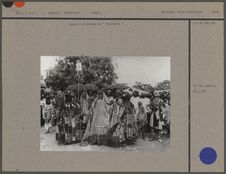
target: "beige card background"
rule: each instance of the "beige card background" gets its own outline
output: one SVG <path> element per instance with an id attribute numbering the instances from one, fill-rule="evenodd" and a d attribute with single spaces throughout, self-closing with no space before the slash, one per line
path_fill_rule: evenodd
<path id="1" fill-rule="evenodd" d="M 223 171 L 224 166 L 219 164 L 224 164 L 224 125 L 224 88 L 223 84 L 224 64 L 224 52 L 223 48 L 224 40 L 223 21 L 191 21 L 191 167 L 192 171 Z M 213 147 L 217 152 L 217 161 L 211 165 L 203 165 L 197 156 L 199 150 L 207 146 Z M 205 92 L 197 92 L 197 91 L 207 90 Z M 202 85 L 202 87 L 196 87 L 200 85 Z M 203 87 L 208 85 L 210 87 Z"/>
<path id="2" fill-rule="evenodd" d="M 2 55 L 3 105 L 3 171 L 135 171 L 188 172 L 188 115 L 189 104 L 188 97 L 188 90 L 189 71 L 188 67 L 189 49 L 189 24 L 188 20 L 154 20 L 142 21 L 134 20 L 112 21 L 121 25 L 106 25 L 107 20 L 36 20 L 12 19 L 3 21 Z M 72 55 L 109 56 L 171 56 L 171 93 L 172 97 L 171 116 L 171 132 L 170 147 L 161 152 L 103 152 L 40 152 L 40 100 L 40 56 L 52 56 Z M 191 45 L 191 86 L 195 83 L 205 83 L 216 84 L 215 88 L 208 89 L 206 93 L 199 94 L 191 93 L 191 171 L 223 171 L 224 162 L 223 157 L 223 134 L 223 21 L 217 21 L 212 25 L 193 24 L 191 20 Z M 206 146 L 213 146 L 218 154 L 218 159 L 214 165 L 206 166 L 199 161 L 199 151 Z M 101 26 L 76 26 L 75 23 L 88 23 L 101 22 Z"/>

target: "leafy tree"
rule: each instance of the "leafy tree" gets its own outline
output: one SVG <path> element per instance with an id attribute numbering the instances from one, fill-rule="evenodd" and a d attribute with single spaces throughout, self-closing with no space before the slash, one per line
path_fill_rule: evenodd
<path id="1" fill-rule="evenodd" d="M 153 86 L 149 84 L 144 84 L 140 82 L 135 82 L 135 85 L 132 86 L 135 88 L 149 92 L 153 92 L 154 90 Z"/>
<path id="2" fill-rule="evenodd" d="M 157 83 L 156 88 L 155 86 L 156 89 L 163 90 L 170 89 L 170 81 L 169 80 L 165 80 L 162 82 Z"/>
<path id="3" fill-rule="evenodd" d="M 117 78 L 117 76 L 115 72 L 114 71 L 114 67 L 112 63 L 111 57 L 99 57 L 79 56 L 70 56 L 66 57 L 62 57 L 57 60 L 57 64 L 56 65 L 53 69 L 49 70 L 47 74 L 45 79 L 47 86 L 53 88 L 54 90 L 58 90 L 59 89 L 64 90 L 70 85 L 79 83 L 82 84 L 94 84 L 97 86 L 104 85 L 108 85 L 114 83 Z M 77 61 L 81 62 L 82 64 L 82 71 L 77 71 L 76 66 Z"/>

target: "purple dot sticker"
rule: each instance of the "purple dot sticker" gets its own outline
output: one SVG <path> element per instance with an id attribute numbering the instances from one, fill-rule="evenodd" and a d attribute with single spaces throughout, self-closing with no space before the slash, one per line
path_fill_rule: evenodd
<path id="1" fill-rule="evenodd" d="M 201 150 L 199 155 L 200 159 L 202 162 L 203 163 L 207 165 L 213 164 L 216 160 L 217 158 L 217 154 L 215 150 L 213 148 L 209 147 L 206 147 Z"/>

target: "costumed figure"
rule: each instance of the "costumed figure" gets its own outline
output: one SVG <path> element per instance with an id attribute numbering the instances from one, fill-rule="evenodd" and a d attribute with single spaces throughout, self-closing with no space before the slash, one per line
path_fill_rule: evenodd
<path id="1" fill-rule="evenodd" d="M 40 95 L 41 93 L 40 100 L 40 114 L 41 112 L 40 117 L 41 117 L 40 120 L 41 127 L 44 126 L 45 122 L 44 118 L 43 117 L 43 109 L 45 106 L 45 94 L 44 89 L 41 89 Z"/>
<path id="2" fill-rule="evenodd" d="M 170 108 L 168 104 L 164 103 L 162 105 L 162 112 L 164 124 L 163 127 L 163 134 L 168 135 L 170 134 Z"/>
<path id="3" fill-rule="evenodd" d="M 94 107 L 92 121 L 90 131 L 90 135 L 89 141 L 91 144 L 106 145 L 108 144 L 109 137 L 108 133 L 109 127 L 110 114 L 112 110 L 113 103 L 113 99 L 111 96 L 111 91 L 109 90 L 107 90 L 106 95 L 104 92 L 100 91 L 98 95 L 98 98 L 94 103 L 93 109 Z"/>
<path id="4" fill-rule="evenodd" d="M 86 121 L 87 121 L 86 128 L 80 145 L 82 146 L 86 146 L 88 143 L 89 139 L 91 135 L 91 128 L 93 117 L 94 110 L 96 105 L 96 103 L 98 99 L 98 97 L 95 98 L 94 94 L 92 92 L 88 91 L 87 94 L 88 107 L 88 111 L 87 113 L 88 117 Z"/>
<path id="5" fill-rule="evenodd" d="M 142 137 L 142 139 L 145 139 L 145 128 L 147 121 L 147 114 L 144 107 L 143 108 L 142 102 L 139 102 L 138 105 L 138 110 L 137 119 L 138 131 L 138 135 Z"/>
<path id="6" fill-rule="evenodd" d="M 130 101 L 130 96 L 128 92 L 127 91 L 124 95 L 123 93 L 123 104 L 125 108 L 122 117 L 122 122 L 124 123 L 125 127 L 125 133 L 126 143 L 129 144 L 134 144 L 135 140 L 136 142 L 137 134 L 137 126 L 135 118 L 135 110 L 134 106 Z"/>
<path id="7" fill-rule="evenodd" d="M 73 105 L 72 96 L 70 92 L 71 91 L 66 91 L 65 96 L 65 107 L 64 122 L 65 136 L 65 140 L 66 144 L 68 144 L 72 143 L 72 123 L 71 121 L 74 115 L 74 110 Z"/>
<path id="8" fill-rule="evenodd" d="M 152 112 L 150 122 L 150 124 L 152 128 L 152 136 L 149 140 L 151 141 L 156 140 L 160 142 L 162 142 L 161 136 L 161 132 L 163 127 L 164 121 L 163 123 L 163 119 L 161 105 L 163 101 L 162 101 L 157 95 L 151 103 Z"/>
<path id="9" fill-rule="evenodd" d="M 45 102 L 45 105 L 43 109 L 43 118 L 45 121 L 44 128 L 45 126 L 46 133 L 50 133 L 49 132 L 52 126 L 51 122 L 52 116 L 52 111 L 51 98 L 49 93 L 47 93 L 45 100 L 46 104 Z"/>
<path id="10" fill-rule="evenodd" d="M 122 146 L 125 141 L 125 126 L 123 122 L 122 121 L 122 116 L 124 112 L 125 108 L 122 101 L 121 97 L 117 98 L 116 98 L 115 102 L 114 102 L 112 111 L 111 115 L 110 124 L 109 134 L 111 135 L 111 140 L 109 144 L 116 147 Z"/>
<path id="11" fill-rule="evenodd" d="M 64 110 L 65 106 L 65 97 L 64 93 L 60 90 L 59 90 L 56 95 L 55 98 L 55 104 L 56 120 L 57 127 L 56 130 L 56 139 L 60 144 L 64 144 L 65 142 L 65 133 L 64 122 L 65 108 Z"/>
<path id="12" fill-rule="evenodd" d="M 83 134 L 82 125 L 81 106 L 80 106 L 78 98 L 77 99 L 75 95 L 73 95 L 72 100 L 73 104 L 72 102 L 73 114 L 71 118 L 72 132 L 72 141 L 75 142 L 80 142 L 82 138 Z"/>

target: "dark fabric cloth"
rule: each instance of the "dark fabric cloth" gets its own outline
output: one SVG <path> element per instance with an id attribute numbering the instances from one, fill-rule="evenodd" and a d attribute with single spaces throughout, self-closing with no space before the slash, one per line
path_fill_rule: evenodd
<path id="1" fill-rule="evenodd" d="M 126 144 L 133 144 L 136 140 L 138 131 L 137 133 L 137 125 L 135 121 L 135 114 L 134 116 L 135 111 L 134 109 L 134 105 L 129 101 L 130 102 L 125 102 L 124 104 L 125 108 L 124 112 L 122 116 L 122 121 L 124 126 L 124 130 L 125 140 Z"/>
<path id="2" fill-rule="evenodd" d="M 65 95 L 65 103 L 72 103 L 72 96 L 70 95 Z"/>
<path id="3" fill-rule="evenodd" d="M 151 132 L 151 128 L 150 124 L 151 114 L 150 112 L 147 112 L 147 123 L 149 124 L 146 124 L 146 128 L 145 131 L 147 132 Z"/>
<path id="4" fill-rule="evenodd" d="M 114 125 L 114 126 L 110 128 L 108 133 L 109 135 L 109 145 L 112 146 L 117 147 L 122 146 L 125 140 L 125 126 L 120 122 Z"/>
<path id="5" fill-rule="evenodd" d="M 146 123 L 147 122 L 139 120 L 137 123 L 138 129 L 138 136 L 142 136 L 143 140 L 145 137 L 144 136 Z"/>
<path id="6" fill-rule="evenodd" d="M 62 91 L 58 91 L 58 92 L 55 98 L 57 108 L 58 107 L 59 108 L 63 108 L 64 106 L 64 95 Z"/>
<path id="7" fill-rule="evenodd" d="M 149 112 L 147 112 L 147 123 L 150 123 L 151 113 Z"/>
<path id="8" fill-rule="evenodd" d="M 63 108 L 61 108 L 57 107 L 56 109 L 55 107 L 56 117 L 56 123 L 58 124 L 59 123 L 61 119 L 63 119 L 64 112 Z"/>
<path id="9" fill-rule="evenodd" d="M 153 113 L 153 127 L 158 127 L 158 120 L 156 116 L 156 113 Z"/>
<path id="10" fill-rule="evenodd" d="M 40 93 L 41 97 L 40 95 L 40 98 L 42 101 L 45 97 L 45 93 L 43 89 L 42 89 Z"/>
<path id="11" fill-rule="evenodd" d="M 46 98 L 46 105 L 50 105 L 51 103 L 51 98 L 52 97 L 48 96 Z"/>
<path id="12" fill-rule="evenodd" d="M 45 123 L 45 120 L 44 120 L 42 111 L 43 107 L 41 106 L 40 105 L 40 109 L 41 115 L 40 113 L 41 117 L 40 119 L 41 125 L 42 127 Z"/>
<path id="13" fill-rule="evenodd" d="M 108 134 L 104 135 L 99 135 L 96 134 L 92 135 L 89 139 L 89 143 L 93 145 L 108 145 L 109 143 L 109 135 Z"/>

